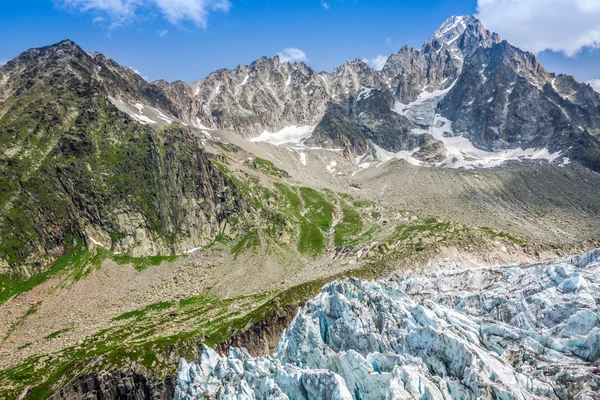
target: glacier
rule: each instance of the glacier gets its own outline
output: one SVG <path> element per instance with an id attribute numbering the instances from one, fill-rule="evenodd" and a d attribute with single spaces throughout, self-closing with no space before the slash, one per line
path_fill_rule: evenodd
<path id="1" fill-rule="evenodd" d="M 322 292 L 301 308 L 282 336 L 275 355 L 252 357 L 245 349 L 231 348 L 226 357 L 205 346 L 198 363 L 179 362 L 175 400 L 214 398 L 223 399 L 581 399 L 600 399 L 600 250 L 547 263 L 481 267 L 473 269 L 442 271 L 425 275 L 390 278 L 375 283 L 347 277 L 325 286 Z"/>

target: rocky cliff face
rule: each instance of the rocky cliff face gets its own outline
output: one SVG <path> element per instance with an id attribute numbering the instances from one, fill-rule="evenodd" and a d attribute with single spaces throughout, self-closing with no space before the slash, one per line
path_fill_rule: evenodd
<path id="1" fill-rule="evenodd" d="M 24 275 L 42 269 L 78 244 L 84 243 L 134 255 L 149 255 L 180 253 L 212 242 L 217 234 L 228 234 L 247 208 L 232 182 L 213 166 L 210 155 L 204 152 L 196 134 L 182 126 L 156 129 L 138 124 L 116 109 L 108 99 L 118 91 L 124 96 L 150 86 L 132 72 L 117 66 L 99 55 L 89 56 L 70 41 L 53 47 L 29 51 L 1 69 L 10 78 L 2 88 L 4 102 L 0 103 L 0 263 L 3 271 Z"/>
<path id="2" fill-rule="evenodd" d="M 432 275 L 408 277 L 401 280 L 372 283 L 347 279 L 328 285 L 298 313 L 282 337 L 276 353 L 271 357 L 252 357 L 243 349 L 231 349 L 228 356 L 221 357 L 206 347 L 199 364 L 180 362 L 175 399 L 232 398 L 364 399 L 369 398 L 414 399 L 542 398 L 555 399 L 564 398 L 593 399 L 600 389 L 597 364 L 600 354 L 600 316 L 597 278 L 600 250 L 544 265 L 516 265 L 441 272 Z"/>
<path id="3" fill-rule="evenodd" d="M 122 370 L 109 371 L 111 372 L 96 373 L 79 378 L 75 381 L 52 396 L 51 400 L 107 399 L 124 400 L 172 400 L 175 390 L 175 379 L 172 377 L 168 377 L 161 381 L 137 372 Z"/>

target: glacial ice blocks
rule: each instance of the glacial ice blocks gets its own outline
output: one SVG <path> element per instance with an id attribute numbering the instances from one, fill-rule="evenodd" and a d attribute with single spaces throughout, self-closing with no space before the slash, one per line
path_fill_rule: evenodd
<path id="1" fill-rule="evenodd" d="M 352 279 L 344 279 L 327 285 L 319 295 L 303 306 L 282 336 L 276 353 L 271 356 L 251 357 L 245 349 L 231 349 L 228 356 L 221 356 L 206 346 L 198 364 L 182 360 L 179 366 L 175 400 L 211 398 L 226 399 L 551 399 L 598 399 L 600 395 L 600 249 L 587 254 L 546 264 L 501 266 L 449 271 L 376 283 Z"/>

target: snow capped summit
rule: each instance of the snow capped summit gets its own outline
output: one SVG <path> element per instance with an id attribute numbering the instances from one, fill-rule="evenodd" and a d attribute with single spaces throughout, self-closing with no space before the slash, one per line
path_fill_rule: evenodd
<path id="1" fill-rule="evenodd" d="M 452 16 L 443 23 L 439 29 L 435 32 L 430 41 L 436 40 L 446 45 L 450 45 L 456 41 L 465 31 L 468 25 L 477 20 L 471 16 Z"/>
<path id="2" fill-rule="evenodd" d="M 243 349 L 232 349 L 227 357 L 217 355 L 212 349 L 205 347 L 199 364 L 180 362 L 175 400 L 188 400 L 204 398 L 277 399 L 478 399 L 482 398 L 529 399 L 595 398 L 600 389 L 597 363 L 600 357 L 600 249 L 582 256 L 573 257 L 542 265 L 514 265 L 451 271 L 375 283 L 352 279 L 344 279 L 326 286 L 321 293 L 302 308 L 282 336 L 276 355 L 253 358 Z"/>

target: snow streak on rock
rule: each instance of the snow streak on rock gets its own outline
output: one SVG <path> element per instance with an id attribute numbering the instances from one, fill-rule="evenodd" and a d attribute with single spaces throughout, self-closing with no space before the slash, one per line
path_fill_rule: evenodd
<path id="1" fill-rule="evenodd" d="M 199 364 L 180 362 L 176 400 L 207 398 L 268 399 L 495 399 L 595 399 L 600 391 L 600 377 L 598 370 L 600 349 L 600 249 L 587 254 L 543 265 L 514 265 L 445 272 L 378 283 L 344 279 L 326 286 L 319 295 L 302 308 L 282 337 L 276 355 L 253 358 L 243 349 L 232 349 L 228 357 L 222 357 L 206 347 Z"/>

